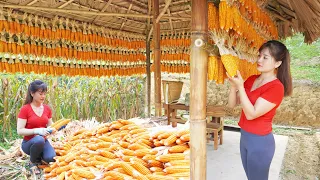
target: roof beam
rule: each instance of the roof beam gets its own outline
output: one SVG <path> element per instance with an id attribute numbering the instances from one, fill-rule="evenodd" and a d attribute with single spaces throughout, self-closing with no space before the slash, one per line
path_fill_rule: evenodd
<path id="1" fill-rule="evenodd" d="M 100 12 L 105 12 L 105 11 L 109 6 L 112 2 L 112 0 L 109 0 L 107 3 Z M 99 16 L 96 16 L 92 22 L 93 23 L 99 19 Z"/>
<path id="2" fill-rule="evenodd" d="M 173 26 L 172 21 L 173 20 L 169 19 L 171 31 L 173 32 Z M 167 11 L 167 15 L 168 13 L 169 17 L 171 17 L 170 10 L 168 7 Z"/>
<path id="3" fill-rule="evenodd" d="M 163 8 L 161 12 L 158 16 L 156 20 L 156 23 L 160 23 L 159 22 L 161 18 L 165 13 L 169 6 L 172 0 L 166 0 L 166 4 L 164 8 Z"/>
<path id="4" fill-rule="evenodd" d="M 26 5 L 30 6 L 36 3 L 38 0 L 33 0 Z"/>
<path id="5" fill-rule="evenodd" d="M 58 5 L 59 10 L 61 8 L 63 8 L 73 2 L 75 0 L 70 0 L 66 2 L 59 6 Z"/>
<path id="6" fill-rule="evenodd" d="M 126 16 L 123 20 L 123 21 L 121 25 L 120 30 L 122 30 L 123 26 L 124 26 L 126 21 L 127 21 L 127 17 Z M 126 13 L 128 14 L 129 13 L 131 9 L 133 4 L 131 3 L 129 6 L 129 7 Z"/>
<path id="7" fill-rule="evenodd" d="M 133 4 L 133 5 L 142 9 L 147 9 L 148 7 L 144 4 L 138 1 L 130 0 L 122 0 L 128 3 Z"/>
<path id="8" fill-rule="evenodd" d="M 85 11 L 69 9 L 62 9 L 43 7 L 38 7 L 28 6 L 16 5 L 2 4 L 0 7 L 5 7 L 9 8 L 22 9 L 39 10 L 48 11 L 59 12 L 64 13 L 68 12 L 71 13 L 88 15 L 101 16 L 111 16 L 126 17 L 145 18 L 152 18 L 151 16 L 142 14 L 131 14 L 113 13 L 96 12 L 90 11 Z"/>

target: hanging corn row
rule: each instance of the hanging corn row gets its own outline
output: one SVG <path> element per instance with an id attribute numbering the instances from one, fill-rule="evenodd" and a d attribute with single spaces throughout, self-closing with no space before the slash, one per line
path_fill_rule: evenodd
<path id="1" fill-rule="evenodd" d="M 144 37 L 129 33 L 125 33 L 113 31 L 85 24 L 81 26 L 74 21 L 70 22 L 68 19 L 54 18 L 50 25 L 43 17 L 39 21 L 39 17 L 26 14 L 21 19 L 19 14 L 14 13 L 10 10 L 4 11 L 0 10 L 0 56 L 1 62 L 0 71 L 13 73 L 18 72 L 26 73 L 31 72 L 59 75 L 63 74 L 72 76 L 75 75 L 102 76 L 142 74 L 144 72 L 145 63 L 144 46 Z M 79 31 L 71 31 L 73 27 L 77 27 Z M 99 29 L 102 31 L 95 31 L 92 29 Z M 68 28 L 71 23 L 72 28 Z"/>
<path id="2" fill-rule="evenodd" d="M 239 70 L 244 80 L 245 80 L 250 76 L 255 74 L 259 74 L 256 63 L 252 63 L 247 61 L 248 60 L 241 60 L 236 56 L 228 55 L 224 55 L 220 57 L 214 56 L 209 56 L 208 63 L 208 80 L 212 80 L 216 81 L 217 84 L 223 84 L 225 79 L 227 78 L 226 73 L 226 72 L 230 75 L 234 76 L 235 75 L 237 70 Z"/>
<path id="3" fill-rule="evenodd" d="M 84 23 L 80 23 L 73 20 L 55 17 L 54 19 L 47 19 L 29 14 L 26 13 L 22 15 L 15 13 L 10 9 L 5 9 L 5 11 L 0 9 L 0 32 L 4 31 L 13 34 L 24 34 L 28 38 L 32 37 L 35 39 L 39 38 L 42 42 L 45 41 L 66 41 L 72 44 L 93 44 L 101 46 L 105 46 L 109 49 L 113 49 L 116 50 L 120 49 L 125 50 L 140 50 L 145 51 L 145 37 L 141 35 L 137 35 L 132 33 L 128 33 L 124 32 L 111 30 L 103 27 L 99 27 L 91 24 Z"/>
<path id="4" fill-rule="evenodd" d="M 83 62 L 80 64 L 73 62 L 64 62 L 66 61 L 54 62 L 42 61 L 38 59 L 32 60 L 34 61 L 28 60 L 30 61 L 24 63 L 19 59 L 14 57 L 8 59 L 3 56 L 0 62 L 0 72 L 15 73 L 29 73 L 33 72 L 39 74 L 57 75 L 78 76 L 76 75 L 85 76 L 99 77 L 104 76 L 128 76 L 140 74 L 146 74 L 146 65 L 141 63 L 133 65 L 127 64 L 128 65 L 112 64 L 106 64 L 104 63 L 100 64 L 93 62 Z"/>
<path id="5" fill-rule="evenodd" d="M 189 63 L 185 63 L 168 61 L 166 62 L 161 62 L 161 72 L 172 73 L 184 74 L 185 73 L 190 73 L 190 65 Z M 151 72 L 154 72 L 155 68 L 153 63 L 151 66 Z"/>
<path id="6" fill-rule="evenodd" d="M 46 179 L 67 179 L 71 178 L 76 179 L 133 179 L 152 180 L 161 179 L 165 180 L 190 179 L 190 162 L 189 158 L 190 154 L 189 145 L 190 135 L 189 130 L 182 130 L 174 132 L 161 131 L 151 134 L 145 129 L 138 126 L 132 122 L 127 120 L 118 120 L 111 123 L 102 124 L 92 130 L 84 129 L 80 129 L 71 136 L 67 137 L 67 140 L 53 145 L 58 156 L 56 158 L 54 163 L 44 168 L 45 176 Z"/>

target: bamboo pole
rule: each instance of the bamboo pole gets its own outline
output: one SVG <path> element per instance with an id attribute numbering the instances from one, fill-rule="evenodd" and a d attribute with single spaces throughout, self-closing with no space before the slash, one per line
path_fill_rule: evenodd
<path id="1" fill-rule="evenodd" d="M 155 88 L 155 100 L 154 98 L 155 104 L 155 116 L 157 117 L 161 116 L 161 72 L 160 53 L 160 24 L 156 22 L 156 19 L 159 15 L 159 0 L 154 0 L 153 3 L 153 29 L 154 49 L 154 65 L 155 69 L 154 74 Z"/>
<path id="2" fill-rule="evenodd" d="M 207 10 L 207 0 L 192 0 L 192 16 L 191 53 L 191 57 L 190 80 L 191 78 L 190 87 L 190 142 L 191 156 L 190 165 L 191 179 L 196 180 L 206 180 L 206 114 L 207 80 L 208 53 L 206 51 L 202 46 L 207 42 L 207 31 L 208 33 L 207 24 Z"/>
<path id="3" fill-rule="evenodd" d="M 149 35 L 150 27 L 150 19 L 147 19 L 146 37 L 146 52 L 147 68 L 146 66 L 147 74 L 147 111 L 148 117 L 151 117 L 151 72 L 150 65 L 151 67 L 150 60 L 150 33 Z M 148 15 L 152 14 L 151 13 L 152 4 L 151 0 L 148 0 Z"/>

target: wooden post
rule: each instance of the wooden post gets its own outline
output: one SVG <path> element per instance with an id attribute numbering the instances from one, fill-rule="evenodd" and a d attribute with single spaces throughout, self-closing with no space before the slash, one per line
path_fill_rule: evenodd
<path id="1" fill-rule="evenodd" d="M 190 87 L 190 132 L 191 156 L 190 165 L 191 179 L 196 180 L 206 180 L 206 111 L 207 89 L 207 78 L 208 54 L 202 46 L 207 42 L 207 24 L 208 20 L 207 13 L 207 0 L 192 0 L 192 18 L 191 51 L 191 57 L 190 80 L 191 78 Z"/>
<path id="2" fill-rule="evenodd" d="M 154 78 L 155 84 L 154 82 L 155 88 L 154 87 L 155 95 L 155 100 L 154 98 L 155 104 L 155 116 L 158 117 L 162 115 L 161 112 L 161 72 L 160 53 L 160 24 L 155 22 L 159 14 L 159 0 L 153 0 L 153 30 L 154 50 L 154 65 L 155 69 L 154 74 Z"/>

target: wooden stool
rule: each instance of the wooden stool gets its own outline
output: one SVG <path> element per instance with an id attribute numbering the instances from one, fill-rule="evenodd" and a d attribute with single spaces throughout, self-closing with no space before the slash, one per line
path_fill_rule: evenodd
<path id="1" fill-rule="evenodd" d="M 210 139 L 210 135 L 212 135 L 214 143 L 214 150 L 217 150 L 218 148 L 218 141 L 220 137 L 220 145 L 222 145 L 223 141 L 223 121 L 221 118 L 220 123 L 215 123 L 211 122 L 207 123 L 207 138 L 208 142 Z"/>

